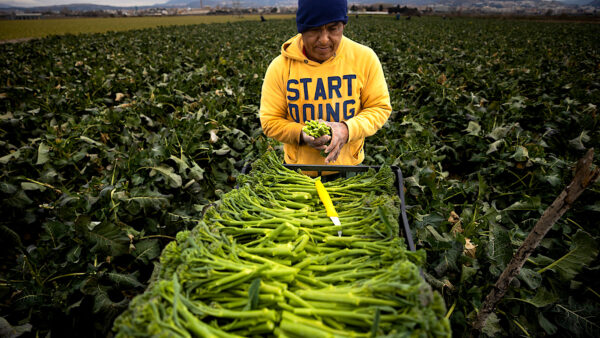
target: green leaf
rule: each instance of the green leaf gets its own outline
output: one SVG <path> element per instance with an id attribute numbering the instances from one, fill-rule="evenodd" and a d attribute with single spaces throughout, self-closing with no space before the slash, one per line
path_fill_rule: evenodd
<path id="1" fill-rule="evenodd" d="M 33 199 L 32 201 L 23 190 L 19 190 L 19 191 L 8 198 L 4 199 L 4 203 L 9 206 L 22 209 L 33 203 Z"/>
<path id="2" fill-rule="evenodd" d="M 478 122 L 473 121 L 469 121 L 468 126 L 464 131 L 467 131 L 469 135 L 478 136 L 480 136 L 479 135 L 481 131 L 481 127 Z"/>
<path id="3" fill-rule="evenodd" d="M 6 182 L 0 182 L 0 191 L 6 194 L 10 194 L 9 195 L 14 193 L 18 190 L 17 186 L 14 185 Z"/>
<path id="4" fill-rule="evenodd" d="M 500 320 L 495 313 L 491 313 L 488 317 L 483 328 L 482 329 L 482 333 L 490 337 L 497 337 L 502 331 L 501 327 L 500 326 Z"/>
<path id="5" fill-rule="evenodd" d="M 92 139 L 82 135 L 81 137 L 80 135 L 80 139 L 85 142 L 96 146 L 101 147 L 105 145 L 100 142 L 96 141 Z"/>
<path id="6" fill-rule="evenodd" d="M 561 179 L 557 174 L 550 174 L 552 175 L 548 175 L 544 176 L 544 178 L 551 186 L 556 187 L 560 185 L 562 180 Z"/>
<path id="7" fill-rule="evenodd" d="M 52 221 L 44 223 L 43 227 L 47 233 L 41 237 L 41 239 L 50 240 L 55 248 L 62 244 L 60 240 L 68 233 L 68 227 L 64 223 L 56 221 Z"/>
<path id="8" fill-rule="evenodd" d="M 578 230 L 572 238 L 571 250 L 565 255 L 555 261 L 551 264 L 537 271 L 541 274 L 547 270 L 556 271 L 563 281 L 568 281 L 574 278 L 584 266 L 586 266 L 594 260 L 598 254 L 598 246 L 596 240 L 586 232 L 582 230 Z"/>
<path id="9" fill-rule="evenodd" d="M 152 260 L 160 255 L 160 248 L 158 240 L 152 239 L 147 239 L 136 243 L 135 246 L 135 250 L 133 250 L 132 254 L 135 258 L 135 259 L 140 261 L 144 264 L 148 264 Z"/>
<path id="10" fill-rule="evenodd" d="M 135 174 L 134 174 L 131 180 L 132 184 L 136 186 L 141 185 L 143 182 L 144 184 L 144 178 L 142 176 Z"/>
<path id="11" fill-rule="evenodd" d="M 574 148 L 578 150 L 585 150 L 586 148 L 587 147 L 583 144 L 590 141 L 590 137 L 587 130 L 583 130 L 579 136 L 573 139 L 569 140 L 569 145 Z"/>
<path id="12" fill-rule="evenodd" d="M 554 260 L 551 258 L 540 254 L 534 257 L 530 257 L 529 261 L 530 260 L 535 264 L 538 266 L 542 265 L 546 265 L 551 264 Z"/>
<path id="13" fill-rule="evenodd" d="M 552 309 L 559 314 L 560 320 L 556 323 L 561 326 L 568 329 L 575 334 L 576 337 L 598 337 L 600 334 L 600 326 L 597 320 L 598 306 L 596 301 L 594 306 L 588 303 L 578 304 L 570 297 L 568 305 L 558 304 Z"/>
<path id="14" fill-rule="evenodd" d="M 531 298 L 527 299 L 518 298 L 506 298 L 521 301 L 532 305 L 537 308 L 541 308 L 555 303 L 559 300 L 559 297 L 555 294 L 546 290 L 545 288 L 539 288 L 535 296 Z"/>
<path id="15" fill-rule="evenodd" d="M 34 191 L 38 190 L 40 191 L 44 191 L 47 189 L 46 187 L 39 184 L 34 183 L 30 182 L 21 182 L 21 188 L 26 191 Z"/>
<path id="16" fill-rule="evenodd" d="M 216 155 L 224 155 L 228 154 L 231 150 L 229 146 L 227 144 L 223 144 L 221 148 L 213 151 Z"/>
<path id="17" fill-rule="evenodd" d="M 47 163 L 49 160 L 49 156 L 48 154 L 50 150 L 51 149 L 42 142 L 39 146 L 38 148 L 36 165 L 41 165 Z"/>
<path id="18" fill-rule="evenodd" d="M 53 182 L 58 175 L 59 177 L 59 175 L 55 169 L 50 167 L 49 167 L 45 170 L 44 170 L 40 176 L 40 181 L 45 182 Z"/>
<path id="19" fill-rule="evenodd" d="M 375 313 L 373 323 L 371 329 L 371 335 L 372 337 L 376 337 L 378 335 L 380 323 L 380 313 L 381 311 L 379 307 L 377 307 Z"/>
<path id="20" fill-rule="evenodd" d="M 598 212 L 600 212 L 600 201 L 597 201 L 593 204 L 589 204 L 583 207 L 584 210 L 588 210 Z"/>
<path id="21" fill-rule="evenodd" d="M 506 104 L 509 105 L 510 109 L 513 110 L 521 110 L 521 109 L 526 107 L 526 104 L 524 103 L 527 98 L 526 97 L 518 96 L 513 96 L 515 97 L 511 97 Z"/>
<path id="22" fill-rule="evenodd" d="M 499 270 L 503 270 L 513 257 L 513 250 L 511 240 L 509 234 L 507 230 L 500 226 L 491 226 L 491 230 L 489 240 L 487 247 L 488 256 L 494 265 L 496 265 Z"/>
<path id="23" fill-rule="evenodd" d="M 199 166 L 196 162 L 192 161 L 192 167 L 190 171 L 190 176 L 191 178 L 197 180 L 195 181 L 200 181 L 204 178 L 204 174 L 205 170 Z"/>
<path id="24" fill-rule="evenodd" d="M 463 265 L 462 268 L 461 275 L 460 279 L 461 283 L 467 281 L 476 274 L 479 269 L 472 267 L 468 267 L 470 266 Z"/>
<path id="25" fill-rule="evenodd" d="M 170 195 L 165 195 L 158 192 L 153 191 L 149 190 L 138 190 L 131 191 L 131 197 L 121 196 L 120 195 L 119 199 L 126 202 L 131 203 L 133 202 L 142 208 L 153 208 L 157 210 L 163 208 L 167 207 L 169 204 L 169 200 L 174 196 Z"/>
<path id="26" fill-rule="evenodd" d="M 419 122 L 412 120 L 411 121 L 409 115 L 405 115 L 401 124 L 399 125 L 403 126 L 407 125 L 411 127 L 409 128 L 406 129 L 408 130 L 413 130 L 418 133 L 424 130 L 424 128 Z"/>
<path id="27" fill-rule="evenodd" d="M 551 335 L 553 335 L 557 332 L 558 328 L 553 324 L 544 316 L 542 312 L 538 312 L 538 322 L 539 324 L 545 332 Z"/>
<path id="28" fill-rule="evenodd" d="M 425 187 L 425 186 L 420 184 L 419 179 L 419 175 L 418 174 L 408 177 L 405 178 L 404 182 L 407 186 L 412 187 L 417 187 L 422 191 L 424 191 Z"/>
<path id="29" fill-rule="evenodd" d="M 526 268 L 522 268 L 519 273 L 518 278 L 523 281 L 532 289 L 537 289 L 541 284 L 542 280 L 542 276 L 537 272 L 531 269 Z"/>
<path id="30" fill-rule="evenodd" d="M 446 272 L 449 267 L 454 271 L 459 271 L 458 263 L 459 257 L 461 257 L 463 253 L 463 244 L 458 241 L 451 241 L 452 247 L 446 250 L 445 251 L 443 256 L 435 267 L 434 269 L 438 275 L 442 275 Z"/>
<path id="31" fill-rule="evenodd" d="M 75 263 L 79 262 L 80 256 L 82 251 L 82 247 L 79 245 L 74 245 L 69 251 L 66 256 L 67 261 L 73 263 Z"/>
<path id="32" fill-rule="evenodd" d="M 248 290 L 248 302 L 244 309 L 245 310 L 253 310 L 258 308 L 261 279 L 257 276 L 251 283 Z"/>
<path id="33" fill-rule="evenodd" d="M 503 140 L 498 140 L 490 144 L 488 149 L 486 152 L 486 154 L 490 154 L 497 151 L 498 149 L 504 142 Z"/>
<path id="34" fill-rule="evenodd" d="M 116 256 L 128 253 L 128 249 L 129 239 L 126 233 L 117 226 L 111 223 L 103 222 L 92 231 L 88 231 L 85 235 L 86 237 L 94 246 L 89 250 L 94 253 L 99 252 L 104 252 L 111 256 Z"/>
<path id="35" fill-rule="evenodd" d="M 79 310 L 81 304 L 85 297 L 82 297 L 77 301 L 71 304 L 66 308 L 66 312 L 67 314 L 71 314 L 74 311 Z"/>
<path id="36" fill-rule="evenodd" d="M 9 120 L 14 118 L 13 114 L 9 111 L 4 114 L 0 114 L 0 120 Z M 1 93 L 0 96 L 0 98 L 5 98 L 5 93 Z"/>
<path id="37" fill-rule="evenodd" d="M 438 242 L 448 242 L 452 240 L 452 238 L 451 238 L 446 234 L 443 236 L 439 234 L 439 233 L 433 226 L 429 225 L 425 227 L 433 236 Z"/>
<path id="38" fill-rule="evenodd" d="M 44 304 L 48 301 L 47 297 L 41 294 L 32 294 L 28 293 L 19 296 L 14 302 L 15 309 L 30 309 L 34 307 L 41 306 L 39 305 Z"/>
<path id="39" fill-rule="evenodd" d="M 150 174 L 151 177 L 155 175 L 155 172 L 158 172 L 164 176 L 167 180 L 171 188 L 177 188 L 181 187 L 182 183 L 182 179 L 181 176 L 175 173 L 174 172 L 174 168 L 163 165 L 162 165 L 158 167 L 151 167 L 152 170 Z"/>
<path id="40" fill-rule="evenodd" d="M 131 288 L 141 287 L 144 285 L 138 281 L 137 277 L 133 274 L 124 274 L 118 273 L 110 272 L 106 274 L 110 280 L 114 282 L 117 286 Z"/>
<path id="41" fill-rule="evenodd" d="M 532 210 L 536 210 L 540 209 L 541 205 L 541 197 L 539 196 L 523 196 L 525 200 L 518 201 L 506 208 L 502 210 L 505 211 L 519 211 Z"/>
<path id="42" fill-rule="evenodd" d="M 528 149 L 522 146 L 517 146 L 515 151 L 511 157 L 512 158 L 513 158 L 517 161 L 522 162 L 527 161 L 528 157 L 529 159 Z"/>
<path id="43" fill-rule="evenodd" d="M 128 303 L 128 299 L 124 298 L 118 302 L 115 302 L 111 300 L 107 292 L 108 288 L 104 286 L 100 286 L 96 288 L 94 294 L 94 298 L 93 313 L 98 313 L 115 314 L 120 312 L 125 309 Z"/>
<path id="44" fill-rule="evenodd" d="M 7 164 L 12 158 L 18 159 L 20 156 L 21 155 L 20 150 L 17 150 L 7 155 L 0 157 L 0 164 Z"/>
<path id="45" fill-rule="evenodd" d="M 176 162 L 179 168 L 179 173 L 181 174 L 185 173 L 185 170 L 189 168 L 188 163 L 187 165 L 187 160 L 186 156 L 182 154 L 181 156 L 183 157 L 179 158 L 173 155 L 170 156 L 170 159 Z"/>
<path id="46" fill-rule="evenodd" d="M 510 127 L 498 126 L 499 127 L 495 127 L 487 136 L 497 141 L 499 141 L 503 139 L 507 134 L 510 129 Z M 493 142 L 496 143 L 498 142 Z"/>

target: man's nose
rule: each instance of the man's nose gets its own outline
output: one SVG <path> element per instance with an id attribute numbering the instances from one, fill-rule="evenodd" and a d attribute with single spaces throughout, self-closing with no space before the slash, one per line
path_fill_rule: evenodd
<path id="1" fill-rule="evenodd" d="M 322 29 L 324 30 L 321 30 L 319 35 L 318 38 L 318 42 L 322 44 L 324 44 L 328 43 L 329 39 L 329 35 L 327 31 L 328 30 Z"/>

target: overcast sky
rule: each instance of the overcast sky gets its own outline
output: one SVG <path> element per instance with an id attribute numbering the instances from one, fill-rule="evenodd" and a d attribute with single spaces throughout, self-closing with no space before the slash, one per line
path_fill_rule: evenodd
<path id="1" fill-rule="evenodd" d="M 159 3 L 164 3 L 168 0 L 0 0 L 0 3 L 17 7 L 28 7 L 43 6 L 58 5 L 80 3 L 84 3 L 102 5 L 125 6 L 134 6 L 153 5 Z"/>

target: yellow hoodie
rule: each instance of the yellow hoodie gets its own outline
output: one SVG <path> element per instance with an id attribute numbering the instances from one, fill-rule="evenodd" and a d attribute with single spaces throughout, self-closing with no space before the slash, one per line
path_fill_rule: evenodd
<path id="1" fill-rule="evenodd" d="M 304 55 L 301 33 L 283 43 L 281 50 L 281 54 L 272 61 L 267 70 L 262 88 L 260 118 L 263 130 L 266 135 L 284 143 L 285 162 L 289 164 L 302 164 L 325 165 L 324 160 L 319 151 L 307 145 L 299 146 L 301 131 L 306 121 L 322 119 L 327 121 L 344 122 L 348 127 L 349 137 L 334 165 L 358 165 L 364 160 L 363 146 L 365 137 L 373 135 L 387 120 L 391 112 L 390 99 L 381 64 L 372 49 L 343 37 L 334 56 L 322 63 L 310 60 Z"/>

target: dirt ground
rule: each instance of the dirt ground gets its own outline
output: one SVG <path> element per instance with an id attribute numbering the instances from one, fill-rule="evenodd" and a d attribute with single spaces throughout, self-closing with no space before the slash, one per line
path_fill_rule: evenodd
<path id="1" fill-rule="evenodd" d="M 12 43 L 16 43 L 25 42 L 33 39 L 35 38 L 21 38 L 17 39 L 1 40 L 0 39 L 0 44 Z"/>

